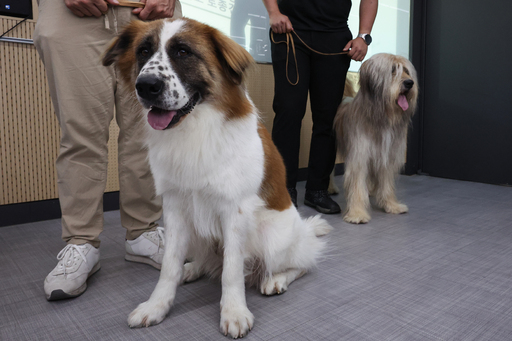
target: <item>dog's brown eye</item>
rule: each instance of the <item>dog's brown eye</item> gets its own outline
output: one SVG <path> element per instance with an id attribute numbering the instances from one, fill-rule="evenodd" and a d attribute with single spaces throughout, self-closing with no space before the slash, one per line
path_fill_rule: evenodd
<path id="1" fill-rule="evenodd" d="M 183 49 L 182 49 L 178 51 L 178 56 L 181 57 L 187 56 L 189 53 L 189 52 Z"/>
<path id="2" fill-rule="evenodd" d="M 140 52 L 141 56 L 146 57 L 149 55 L 149 50 L 147 49 L 142 49 Z"/>

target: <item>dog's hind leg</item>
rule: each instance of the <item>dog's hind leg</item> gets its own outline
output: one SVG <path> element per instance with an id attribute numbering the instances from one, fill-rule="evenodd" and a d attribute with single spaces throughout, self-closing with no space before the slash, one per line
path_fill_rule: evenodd
<path id="1" fill-rule="evenodd" d="M 212 277 L 220 277 L 222 269 L 222 245 L 218 242 L 209 244 L 202 239 L 197 238 L 191 243 L 192 247 L 191 261 L 183 265 L 183 276 L 182 283 L 187 283 L 192 282 L 207 274 Z"/>
<path id="2" fill-rule="evenodd" d="M 270 296 L 276 294 L 281 294 L 287 291 L 288 285 L 295 280 L 303 276 L 307 271 L 302 269 L 290 269 L 290 270 L 264 277 L 261 284 L 260 290 L 262 294 Z"/>
<path id="3" fill-rule="evenodd" d="M 271 295 L 284 293 L 293 281 L 303 276 L 307 271 L 315 266 L 326 245 L 326 241 L 319 237 L 328 234 L 332 229 L 328 222 L 317 215 L 303 220 L 294 207 L 286 211 L 280 212 L 267 211 L 267 221 L 271 221 L 272 226 L 268 226 L 265 233 L 259 235 L 264 237 L 261 241 L 264 251 L 264 267 L 265 271 L 260 283 L 260 292 L 265 295 Z"/>
<path id="4" fill-rule="evenodd" d="M 164 195 L 164 211 L 169 213 L 164 216 L 166 229 L 165 236 L 165 250 L 159 280 L 149 300 L 139 305 L 128 317 L 128 323 L 130 327 L 147 327 L 161 322 L 169 311 L 173 303 L 175 296 L 177 287 L 181 280 L 182 276 L 183 266 L 187 253 L 191 231 L 179 209 L 181 200 L 173 200 Z"/>
<path id="5" fill-rule="evenodd" d="M 395 192 L 395 170 L 390 167 L 384 168 L 383 166 L 378 173 L 378 182 L 376 194 L 377 204 L 384 209 L 386 213 L 398 214 L 407 213 L 409 208 L 406 205 L 399 203 L 396 197 Z"/>
<path id="6" fill-rule="evenodd" d="M 347 211 L 343 219 L 347 222 L 356 224 L 367 223 L 371 218 L 368 209 L 370 205 L 369 198 L 369 194 L 367 184 L 368 168 L 368 164 L 367 160 L 362 159 L 364 156 L 359 155 L 351 160 L 346 160 L 345 164 L 344 187 L 347 200 Z"/>
<path id="7" fill-rule="evenodd" d="M 198 279 L 203 276 L 204 272 L 202 270 L 202 265 L 197 261 L 192 261 L 185 264 L 184 263 L 183 270 L 183 274 L 182 283 L 187 283 L 192 282 Z"/>

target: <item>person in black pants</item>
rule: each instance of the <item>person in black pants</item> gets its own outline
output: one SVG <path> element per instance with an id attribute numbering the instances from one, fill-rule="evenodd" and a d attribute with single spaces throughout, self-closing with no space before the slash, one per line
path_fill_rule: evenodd
<path id="1" fill-rule="evenodd" d="M 336 156 L 335 137 L 332 127 L 337 109 L 342 100 L 346 76 L 351 60 L 362 61 L 367 53 L 367 47 L 371 41 L 370 35 L 377 11 L 378 0 L 361 0 L 359 34 L 354 40 L 347 24 L 352 0 L 262 0 L 269 14 L 271 30 L 275 41 L 271 45 L 275 85 L 275 91 L 273 107 L 275 114 L 272 133 L 273 140 L 284 159 L 287 171 L 287 186 L 293 202 L 297 207 L 297 194 L 296 187 L 298 168 L 301 124 L 306 110 L 308 91 L 310 96 L 313 125 L 308 168 L 305 199 L 304 203 L 322 213 L 332 214 L 342 212 L 339 206 L 327 193 L 330 174 L 334 166 Z M 324 53 L 349 52 L 342 55 L 323 55 L 312 51 L 292 34 L 296 50 L 294 58 L 291 46 L 288 57 L 286 44 L 278 43 L 286 40 L 285 33 L 294 32 L 312 49 Z"/>

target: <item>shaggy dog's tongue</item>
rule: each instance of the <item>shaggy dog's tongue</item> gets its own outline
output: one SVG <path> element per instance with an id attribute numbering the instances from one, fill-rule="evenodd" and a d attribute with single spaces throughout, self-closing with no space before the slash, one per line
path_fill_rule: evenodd
<path id="1" fill-rule="evenodd" d="M 174 117 L 177 113 L 176 111 L 166 111 L 155 109 L 153 109 L 149 111 L 148 116 L 148 122 L 154 130 L 164 130 L 170 123 Z"/>
<path id="2" fill-rule="evenodd" d="M 397 102 L 400 107 L 405 111 L 409 108 L 409 104 L 407 100 L 405 95 L 401 94 L 399 97 Z"/>

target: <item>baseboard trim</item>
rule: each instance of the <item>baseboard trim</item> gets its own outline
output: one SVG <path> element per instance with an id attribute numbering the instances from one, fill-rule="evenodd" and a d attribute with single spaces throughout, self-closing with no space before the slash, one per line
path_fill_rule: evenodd
<path id="1" fill-rule="evenodd" d="M 4 205 L 0 206 L 0 227 L 22 224 L 61 218 L 61 212 L 60 205 L 58 199 L 50 199 L 41 201 Z M 119 191 L 114 192 L 109 192 L 104 194 L 103 201 L 104 211 L 119 210 Z"/>

